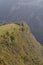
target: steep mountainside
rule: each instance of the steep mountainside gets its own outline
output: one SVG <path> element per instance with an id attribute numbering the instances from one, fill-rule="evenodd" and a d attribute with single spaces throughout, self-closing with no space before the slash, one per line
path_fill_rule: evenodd
<path id="1" fill-rule="evenodd" d="M 37 43 L 37 41 L 33 35 L 32 34 L 29 27 L 26 23 L 22 22 L 18 22 L 20 23 L 9 23 L 11 24 L 0 25 L 0 65 L 43 65 L 43 48 L 40 44 L 38 41 Z"/>

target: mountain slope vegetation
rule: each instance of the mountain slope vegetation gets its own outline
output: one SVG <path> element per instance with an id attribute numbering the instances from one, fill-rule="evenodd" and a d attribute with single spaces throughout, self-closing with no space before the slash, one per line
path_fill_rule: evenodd
<path id="1" fill-rule="evenodd" d="M 0 25 L 0 65 L 43 65 L 43 48 L 40 44 L 35 38 L 32 34 L 28 25 L 24 22 L 17 22 L 19 23 L 15 22 L 17 23 L 12 23 L 8 24 Z"/>

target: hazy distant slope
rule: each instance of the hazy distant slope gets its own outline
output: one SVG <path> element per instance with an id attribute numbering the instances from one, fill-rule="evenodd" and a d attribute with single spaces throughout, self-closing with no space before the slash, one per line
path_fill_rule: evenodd
<path id="1" fill-rule="evenodd" d="M 42 54 L 43 49 L 41 48 L 43 48 L 36 40 L 32 34 L 30 30 L 30 29 L 26 23 L 22 22 L 18 23 L 13 23 L 2 25 L 0 27 L 0 65 L 43 65 L 43 56 L 42 58 L 43 52 Z"/>

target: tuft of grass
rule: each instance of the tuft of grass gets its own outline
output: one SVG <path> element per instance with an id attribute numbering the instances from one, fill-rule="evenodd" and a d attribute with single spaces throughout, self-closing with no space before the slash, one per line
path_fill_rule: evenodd
<path id="1" fill-rule="evenodd" d="M 15 23 L 5 24 L 0 26 L 0 65 L 43 65 L 43 54 L 42 49 L 43 51 L 43 46 L 40 45 L 40 44 L 35 38 L 32 34 L 28 25 L 24 22 L 17 22 L 19 23 Z"/>

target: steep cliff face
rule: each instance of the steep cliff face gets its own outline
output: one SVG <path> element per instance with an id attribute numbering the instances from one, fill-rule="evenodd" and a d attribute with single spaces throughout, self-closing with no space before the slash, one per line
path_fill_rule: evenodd
<path id="1" fill-rule="evenodd" d="M 0 27 L 0 65 L 43 65 L 43 56 L 42 58 L 43 54 L 43 48 L 40 44 L 38 41 L 37 43 L 37 41 L 33 35 L 32 34 L 29 27 L 25 22 L 20 22 L 22 23 L 18 22 L 20 23 L 13 23 L 2 25 Z"/>

